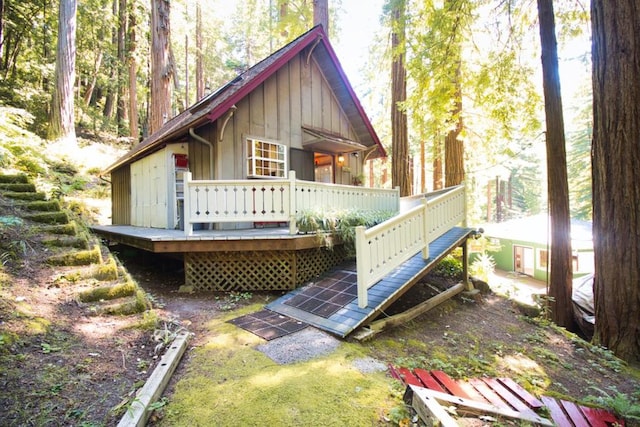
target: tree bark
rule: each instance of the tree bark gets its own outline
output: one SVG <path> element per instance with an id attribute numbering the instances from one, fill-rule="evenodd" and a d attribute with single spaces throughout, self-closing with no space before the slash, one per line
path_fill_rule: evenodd
<path id="1" fill-rule="evenodd" d="M 391 121 L 392 129 L 392 187 L 400 187 L 400 196 L 408 196 L 412 194 L 409 166 L 409 152 L 407 132 L 407 117 L 403 104 L 406 100 L 406 81 L 405 54 L 405 0 L 394 0 L 392 14 L 392 95 Z"/>
<path id="2" fill-rule="evenodd" d="M 433 187 L 434 191 L 439 190 L 443 188 L 443 173 L 442 150 L 442 143 L 441 138 L 438 134 L 434 137 L 433 148 L 433 177 Z"/>
<path id="3" fill-rule="evenodd" d="M 572 301 L 572 260 L 570 226 L 570 216 L 566 157 L 564 127 L 554 17 L 553 0 L 538 0 L 538 8 L 542 54 L 543 88 L 545 104 L 549 215 L 551 220 L 551 237 L 549 269 L 549 289 L 548 293 L 551 319 L 560 326 L 573 328 L 574 324 Z"/>
<path id="4" fill-rule="evenodd" d="M 117 55 L 118 59 L 117 70 L 117 94 L 116 117 L 116 122 L 119 136 L 126 135 L 126 122 L 128 119 L 126 98 L 127 98 L 127 71 L 126 48 L 125 44 L 127 31 L 127 0 L 119 0 L 118 9 L 118 22 L 117 45 Z"/>
<path id="5" fill-rule="evenodd" d="M 591 0 L 593 84 L 593 137 L 592 160 L 593 196 L 593 230 L 595 261 L 594 301 L 595 305 L 595 342 L 610 349 L 620 358 L 632 362 L 640 361 L 640 185 L 640 115 L 638 100 L 640 96 L 640 33 L 636 30 L 640 24 L 636 0 Z"/>
<path id="6" fill-rule="evenodd" d="M 164 123 L 170 118 L 171 112 L 171 102 L 172 96 L 171 79 L 174 73 L 173 65 L 170 59 L 170 0 L 152 0 L 151 27 L 152 34 L 151 51 L 151 91 L 149 127 L 149 133 L 151 134 L 161 128 Z"/>
<path id="7" fill-rule="evenodd" d="M 203 69 L 203 56 L 202 49 L 203 51 L 202 28 L 202 14 L 199 1 L 196 5 L 196 77 L 196 101 L 199 101 L 204 95 L 205 89 L 205 85 Z"/>
<path id="8" fill-rule="evenodd" d="M 137 24 L 134 4 L 136 0 L 132 0 L 129 5 L 129 19 L 128 38 L 129 44 L 128 48 L 129 78 L 129 136 L 134 138 L 134 144 L 139 140 L 138 110 L 137 91 L 137 64 L 135 55 L 136 55 L 137 44 L 136 37 L 136 26 Z"/>
<path id="9" fill-rule="evenodd" d="M 458 138 L 463 128 L 462 114 L 461 75 L 461 61 L 459 57 L 455 59 L 456 61 L 456 66 L 454 78 L 455 91 L 454 92 L 454 106 L 451 116 L 454 121 L 454 127 L 450 129 L 445 138 L 445 171 L 445 186 L 448 187 L 461 184 L 464 180 L 465 175 L 464 168 L 464 148 L 463 141 Z"/>
<path id="10" fill-rule="evenodd" d="M 329 32 L 329 23 L 328 4 L 328 0 L 313 0 L 313 13 L 314 25 L 322 25 L 324 30 L 328 34 Z"/>
<path id="11" fill-rule="evenodd" d="M 55 78 L 56 82 L 52 101 L 51 118 L 49 129 L 49 139 L 64 139 L 75 143 L 76 137 L 74 123 L 74 100 L 73 91 L 76 73 L 75 67 L 76 45 L 76 17 L 77 5 L 76 0 L 61 0 L 59 6 L 58 35 L 56 58 Z"/>

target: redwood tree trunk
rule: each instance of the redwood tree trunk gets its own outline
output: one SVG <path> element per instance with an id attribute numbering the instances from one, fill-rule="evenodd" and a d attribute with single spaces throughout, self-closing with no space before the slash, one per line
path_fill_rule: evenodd
<path id="1" fill-rule="evenodd" d="M 119 0 L 118 9 L 118 19 L 117 50 L 118 61 L 117 70 L 117 94 L 116 117 L 116 122 L 119 136 L 126 135 L 126 122 L 128 119 L 127 104 L 126 100 L 127 96 L 127 77 L 125 77 L 128 73 L 126 72 L 127 66 L 125 41 L 127 32 L 127 0 Z"/>
<path id="2" fill-rule="evenodd" d="M 136 34 L 136 26 L 137 24 L 134 5 L 135 1 L 131 1 L 129 7 L 129 21 L 128 38 L 129 44 L 128 48 L 129 76 L 129 133 L 130 137 L 134 138 L 134 144 L 138 141 L 139 137 L 137 87 L 137 64 L 135 56 L 137 47 Z"/>
<path id="3" fill-rule="evenodd" d="M 433 146 L 433 163 L 432 161 L 433 169 L 433 190 L 439 190 L 443 188 L 443 177 L 442 146 L 442 142 L 441 138 L 438 134 L 434 139 Z"/>
<path id="4" fill-rule="evenodd" d="M 196 75 L 196 101 L 198 101 L 204 96 L 205 86 L 203 68 L 203 56 L 202 51 L 203 47 L 202 32 L 202 15 L 199 1 L 196 5 Z"/>
<path id="5" fill-rule="evenodd" d="M 329 30 L 328 0 L 313 0 L 314 26 L 320 24 L 323 26 L 324 31 L 328 34 Z"/>
<path id="6" fill-rule="evenodd" d="M 463 141 L 458 138 L 463 128 L 462 115 L 462 99 L 460 83 L 461 75 L 461 61 L 458 57 L 454 78 L 455 92 L 454 108 L 452 112 L 452 120 L 454 120 L 454 126 L 446 135 L 444 144 L 445 148 L 445 186 L 448 187 L 461 184 L 464 180 L 464 148 Z"/>
<path id="7" fill-rule="evenodd" d="M 75 68 L 76 44 L 76 17 L 77 5 L 76 0 L 61 0 L 59 6 L 58 35 L 56 57 L 55 80 L 56 80 L 52 102 L 51 117 L 49 132 L 49 139 L 67 139 L 75 142 L 74 113 L 74 100 L 73 91 L 76 73 Z"/>
<path id="8" fill-rule="evenodd" d="M 170 0 L 152 0 L 151 23 L 152 38 L 151 49 L 151 91 L 149 127 L 149 133 L 151 134 L 161 128 L 164 123 L 170 118 L 171 110 L 171 95 L 172 97 L 171 79 L 173 75 L 173 65 L 170 59 Z"/>
<path id="9" fill-rule="evenodd" d="M 638 100 L 640 96 L 640 34 L 637 30 L 640 24 L 636 0 L 591 0 L 593 84 L 593 137 L 592 160 L 593 198 L 593 229 L 595 260 L 595 275 L 594 290 L 596 319 L 594 340 L 599 344 L 611 349 L 617 356 L 631 362 L 640 361 L 640 185 L 640 114 Z"/>
<path id="10" fill-rule="evenodd" d="M 407 132 L 407 116 L 401 104 L 406 101 L 406 81 L 405 54 L 405 0 L 395 0 L 393 4 L 392 54 L 392 103 L 391 114 L 392 136 L 392 187 L 400 187 L 400 196 L 408 196 L 412 194 L 409 166 L 409 152 Z"/>
<path id="11" fill-rule="evenodd" d="M 545 104 L 549 215 L 551 219 L 551 245 L 549 267 L 549 301 L 552 320 L 560 326 L 573 327 L 574 323 L 572 303 L 572 259 L 570 229 L 570 216 L 565 141 L 558 63 L 553 4 L 551 0 L 538 0 L 538 7 L 542 53 L 543 87 Z"/>

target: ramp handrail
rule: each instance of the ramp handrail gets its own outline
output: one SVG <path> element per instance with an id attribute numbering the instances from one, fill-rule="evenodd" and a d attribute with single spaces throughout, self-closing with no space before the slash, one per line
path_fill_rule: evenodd
<path id="1" fill-rule="evenodd" d="M 358 304 L 362 309 L 368 305 L 367 290 L 400 265 L 421 251 L 424 259 L 429 258 L 429 244 L 457 224 L 464 223 L 466 214 L 464 186 L 460 185 L 440 192 L 434 195 L 426 195 L 421 200 L 421 204 L 382 223 L 368 229 L 362 226 L 356 228 L 356 254 L 358 297 Z"/>

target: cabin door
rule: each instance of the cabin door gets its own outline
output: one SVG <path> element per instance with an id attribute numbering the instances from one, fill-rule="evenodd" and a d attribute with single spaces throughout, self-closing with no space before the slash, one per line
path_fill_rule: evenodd
<path id="1" fill-rule="evenodd" d="M 521 246 L 514 245 L 513 249 L 514 253 L 514 271 L 518 273 L 524 274 L 530 276 L 534 276 L 534 252 L 533 248 L 529 247 Z"/>
<path id="2" fill-rule="evenodd" d="M 290 169 L 295 171 L 297 179 L 309 181 L 314 181 L 314 152 L 292 148 L 290 150 Z"/>

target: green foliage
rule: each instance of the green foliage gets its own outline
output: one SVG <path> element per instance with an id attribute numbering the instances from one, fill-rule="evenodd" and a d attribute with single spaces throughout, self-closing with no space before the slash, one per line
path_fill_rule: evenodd
<path id="1" fill-rule="evenodd" d="M 599 393 L 599 396 L 587 396 L 586 401 L 612 410 L 619 416 L 624 418 L 628 421 L 632 421 L 636 423 L 640 422 L 640 392 L 636 392 L 636 394 L 632 396 L 621 393 L 612 387 L 609 393 L 596 387 L 590 387 Z"/>
<path id="2" fill-rule="evenodd" d="M 299 212 L 296 217 L 296 222 L 299 232 L 304 233 L 318 233 L 320 238 L 327 240 L 327 246 L 331 247 L 331 242 L 325 238 L 329 237 L 326 233 L 335 233 L 341 240 L 349 257 L 355 255 L 355 227 L 362 226 L 369 228 L 381 223 L 392 217 L 393 213 L 386 211 L 373 211 L 358 209 L 346 209 L 344 210 L 307 210 Z"/>
<path id="3" fill-rule="evenodd" d="M 46 162 L 42 155 L 43 143 L 41 139 L 33 133 L 27 130 L 35 119 L 33 115 L 22 109 L 8 107 L 0 105 L 0 168 L 13 168 L 30 176 L 33 176 L 46 173 L 47 169 Z"/>
<path id="4" fill-rule="evenodd" d="M 446 256 L 443 260 L 438 263 L 433 270 L 434 274 L 444 277 L 453 278 L 461 278 L 463 270 L 463 265 L 461 259 L 450 254 Z"/>
<path id="5" fill-rule="evenodd" d="M 495 270 L 495 262 L 492 256 L 491 256 L 485 252 L 483 252 L 476 257 L 469 267 L 469 273 L 473 276 L 485 282 L 488 282 L 490 276 Z"/>

